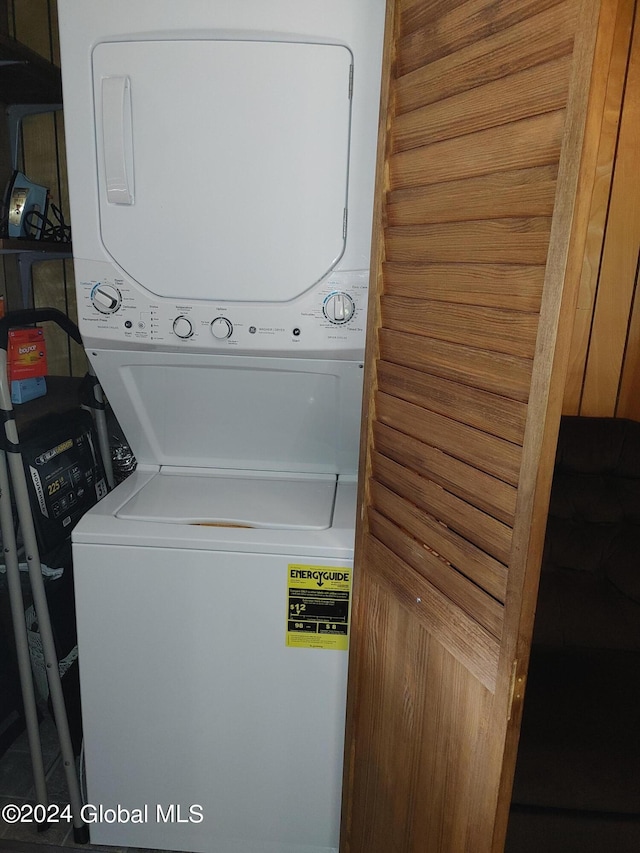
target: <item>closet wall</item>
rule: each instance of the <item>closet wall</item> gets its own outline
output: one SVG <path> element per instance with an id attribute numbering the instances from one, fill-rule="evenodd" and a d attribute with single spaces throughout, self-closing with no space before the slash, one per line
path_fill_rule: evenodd
<path id="1" fill-rule="evenodd" d="M 606 108 L 600 142 L 597 183 L 592 199 L 588 242 L 584 262 L 572 344 L 571 360 L 563 409 L 564 413 L 590 416 L 627 417 L 640 421 L 640 297 L 638 293 L 640 245 L 640 170 L 638 166 L 638 140 L 640 133 L 640 13 L 637 0 L 625 0 L 620 4 L 616 30 L 616 44 L 610 68 Z"/>

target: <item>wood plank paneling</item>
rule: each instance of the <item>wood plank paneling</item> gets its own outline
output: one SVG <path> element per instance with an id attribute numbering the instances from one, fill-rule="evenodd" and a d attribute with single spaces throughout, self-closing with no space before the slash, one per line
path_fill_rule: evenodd
<path id="1" fill-rule="evenodd" d="M 387 231 L 387 260 L 398 262 L 448 262 L 506 264 L 543 264 L 549 237 L 550 219 L 546 217 L 520 217 L 516 218 L 447 222 L 398 228 L 390 227 Z"/>
<path id="2" fill-rule="evenodd" d="M 463 180 L 393 191 L 389 193 L 387 204 L 388 225 L 393 226 L 414 225 L 484 219 L 515 218 L 523 216 L 542 217 L 552 214 L 558 167 L 551 165 L 536 168 L 493 173 Z"/>
<path id="3" fill-rule="evenodd" d="M 13 13 L 14 37 L 50 62 L 54 59 L 54 55 L 50 15 L 51 7 L 49 0 L 21 0 L 12 3 Z M 56 14 L 55 5 L 52 13 Z"/>
<path id="4" fill-rule="evenodd" d="M 564 112 L 559 110 L 550 113 L 458 138 L 451 139 L 428 146 L 398 153 L 389 158 L 391 189 L 410 188 L 483 175 L 491 172 L 529 168 L 558 162 L 564 124 Z"/>
<path id="5" fill-rule="evenodd" d="M 532 358 L 537 330 L 537 314 L 520 312 L 507 309 L 478 307 L 473 305 L 459 305 L 389 296 L 382 299 L 386 315 L 386 326 L 390 329 L 422 335 L 524 358 Z"/>
<path id="6" fill-rule="evenodd" d="M 511 546 L 511 528 L 474 506 L 465 502 L 405 466 L 375 452 L 372 463 L 373 476 L 376 480 L 430 514 L 499 561 L 507 563 L 509 559 Z"/>
<path id="7" fill-rule="evenodd" d="M 563 56 L 544 64 L 491 82 L 468 91 L 461 92 L 448 98 L 397 116 L 393 137 L 393 151 L 399 152 L 510 123 L 546 112 L 561 109 L 566 101 L 570 56 Z"/>
<path id="8" fill-rule="evenodd" d="M 628 68 L 631 36 L 634 28 L 634 16 L 638 15 L 636 0 L 621 0 L 616 4 L 612 4 L 604 10 L 611 20 L 612 55 L 607 82 L 606 99 L 601 128 L 596 182 L 593 191 L 588 235 L 572 337 L 569 370 L 563 405 L 563 414 L 576 415 L 603 414 L 607 416 L 638 417 L 638 408 L 628 408 L 627 403 L 635 399 L 640 401 L 640 371 L 628 370 L 629 365 L 625 362 L 620 390 L 620 404 L 592 409 L 593 399 L 586 408 L 581 407 L 591 340 L 598 346 L 596 336 L 601 330 L 607 338 L 600 344 L 606 348 L 611 343 L 619 347 L 621 342 L 612 340 L 613 329 L 600 326 L 594 330 L 593 323 L 598 294 L 604 242 L 611 201 L 611 190 Z M 640 352 L 638 344 L 640 329 L 636 311 L 630 319 L 626 353 Z M 625 239 L 626 222 L 621 233 L 611 231 L 607 237 L 614 242 Z M 639 190 L 630 184 L 621 188 L 623 193 L 636 197 Z M 615 291 L 622 280 L 610 279 L 608 283 Z M 596 359 L 590 363 L 590 368 L 598 372 L 600 362 Z M 628 90 L 628 97 L 638 97 L 634 90 Z M 631 378 L 635 372 L 637 379 Z"/>
<path id="9" fill-rule="evenodd" d="M 571 52 L 575 25 L 575 8 L 573 4 L 560 3 L 545 10 L 537 15 L 471 44 L 466 48 L 449 53 L 438 60 L 424 65 L 398 79 L 395 90 L 396 110 L 401 114 L 502 78 L 507 74 L 524 70 Z M 407 21 L 406 32 L 412 32 L 414 21 Z M 424 13 L 425 4 L 420 3 L 413 7 Z M 449 2 L 447 11 L 452 11 L 454 4 Z"/>
<path id="10" fill-rule="evenodd" d="M 361 851 L 474 850 L 464 845 L 468 821 L 464 818 L 472 793 L 469 771 L 478 760 L 478 731 L 485 729 L 491 693 L 479 680 L 470 685 L 466 676 L 466 661 L 484 638 L 468 633 L 457 613 L 449 613 L 446 602 L 434 595 L 430 602 L 433 620 L 445 625 L 450 621 L 461 638 L 453 652 L 434 640 L 421 623 L 407 618 L 406 608 L 393 596 L 395 577 L 393 557 L 373 544 L 371 556 L 384 560 L 385 574 L 375 581 L 367 580 L 363 587 L 363 605 L 371 616 L 362 663 L 366 686 L 361 705 L 361 724 L 364 739 L 380 738 L 380 748 L 374 754 L 354 751 L 348 757 L 352 774 L 367 781 L 357 787 L 347 816 Z M 390 643 L 404 649 L 405 666 L 391 666 L 384 651 Z M 451 768 L 451 753 L 455 745 L 463 751 L 464 763 L 456 774 Z M 427 788 L 433 792 L 428 815 L 423 800 L 407 793 Z M 402 843 L 409 827 L 420 827 L 415 847 Z M 428 736 L 430 750 L 418 751 L 408 745 Z M 485 680 L 492 684 L 496 666 L 480 665 L 486 673 Z M 402 767 L 406 786 L 393 784 L 398 765 Z M 392 715 L 388 712 L 401 696 L 401 713 Z M 495 657 L 495 647 L 487 640 L 486 658 Z M 462 743 L 454 733 L 459 724 L 467 735 Z M 442 706 L 452 707 L 452 714 L 442 714 Z M 420 588 L 424 595 L 428 585 L 423 581 Z"/>
<path id="11" fill-rule="evenodd" d="M 377 422 L 374 426 L 375 445 L 380 453 L 396 461 L 402 462 L 440 486 L 509 525 L 513 525 L 515 510 L 516 492 L 514 487 L 471 466 L 446 454 L 439 448 L 435 448 L 414 436 L 391 429 Z M 412 428 L 409 421 L 404 427 Z"/>
<path id="12" fill-rule="evenodd" d="M 389 395 L 378 392 L 376 397 L 377 405 L 377 417 L 380 422 L 392 427 L 398 424 L 402 425 L 401 431 L 415 436 L 436 447 L 452 456 L 512 485 L 517 484 L 521 458 L 521 448 L 514 444 L 490 435 L 449 418 Z"/>
<path id="13" fill-rule="evenodd" d="M 396 262 L 385 262 L 384 270 L 387 295 L 418 299 L 423 299 L 533 312 L 539 309 L 545 267 L 530 265 L 465 263 L 457 259 L 452 263 Z"/>
<path id="14" fill-rule="evenodd" d="M 378 366 L 379 388 L 381 392 L 397 396 L 431 411 L 446 415 L 461 423 L 465 423 L 482 431 L 516 443 L 522 443 L 526 413 L 526 404 L 493 394 L 396 364 L 380 361 Z"/>
<path id="15" fill-rule="evenodd" d="M 502 630 L 503 609 L 502 605 L 446 562 L 434 550 L 425 548 L 404 529 L 399 528 L 372 507 L 370 519 L 371 533 L 392 552 L 410 566 L 438 590 L 451 602 L 459 607 L 492 635 L 499 638 Z M 394 508 L 403 509 L 402 503 L 411 507 L 411 503 L 400 501 L 388 505 L 392 512 Z"/>
<path id="16" fill-rule="evenodd" d="M 22 122 L 23 150 L 22 168 L 30 179 L 48 188 L 50 192 L 50 201 L 60 209 L 66 225 L 70 224 L 64 141 L 64 128 L 62 111 L 38 114 L 28 117 Z M 32 303 L 34 307 L 54 307 L 66 314 L 77 324 L 77 317 L 72 262 L 63 260 L 34 264 L 32 271 Z M 45 324 L 49 372 L 53 375 L 84 375 L 87 369 L 86 357 L 82 348 L 70 342 L 68 336 L 54 323 Z M 59 224 L 52 209 L 48 217 L 53 224 Z"/>
<path id="17" fill-rule="evenodd" d="M 420 851 L 417 839 L 425 840 L 423 850 L 444 851 L 481 851 L 492 826 L 492 802 L 486 791 L 480 792 L 472 780 L 487 771 L 486 750 L 482 733 L 488 732 L 493 698 L 479 679 L 475 684 L 465 677 L 463 665 L 451 656 L 446 649 L 433 642 L 428 662 L 430 679 L 427 685 L 431 690 L 425 704 L 424 731 L 417 759 L 419 771 L 417 782 L 423 790 L 430 790 L 434 793 L 428 807 L 416 797 L 412 817 L 411 838 L 416 840 L 414 851 Z M 443 708 L 451 708 L 451 715 L 444 712 Z"/>
<path id="18" fill-rule="evenodd" d="M 535 30 L 529 21 L 542 11 L 558 4 L 558 0 L 497 0 L 490 4 L 483 0 L 469 0 L 444 11 L 440 16 L 424 13 L 425 24 L 405 35 L 401 32 L 399 37 L 397 76 L 402 76 L 445 55 L 459 51 L 470 45 L 483 41 L 500 30 L 506 29 L 524 21 L 529 22 L 530 30 Z"/>
<path id="19" fill-rule="evenodd" d="M 429 552 L 441 557 L 447 563 L 464 569 L 463 574 L 500 603 L 505 602 L 507 571 L 505 566 L 427 514 L 420 512 L 416 506 L 397 495 L 379 483 L 374 483 L 372 490 L 372 508 L 382 516 L 394 519 L 399 511 L 405 521 L 405 530 L 418 541 L 423 541 L 425 536 L 432 544 Z M 378 533 L 378 538 L 383 539 Z"/>
<path id="20" fill-rule="evenodd" d="M 464 345 L 430 338 L 428 348 L 420 346 L 421 340 L 408 333 L 383 328 L 380 332 L 380 353 L 383 360 L 392 363 L 397 363 L 474 387 L 483 389 L 523 402 L 527 401 L 531 371 L 531 360 L 501 353 L 491 352 Z"/>
<path id="21" fill-rule="evenodd" d="M 410 588 L 406 585 L 402 561 L 373 536 L 368 543 L 370 556 L 380 568 L 377 579 L 394 591 L 403 606 L 405 619 L 408 611 L 452 655 L 471 671 L 487 689 L 494 690 L 499 645 L 496 639 L 443 594 L 419 573 L 412 570 Z"/>
<path id="22" fill-rule="evenodd" d="M 57 114 L 52 111 L 24 118 L 22 126 L 24 170 L 30 179 L 45 186 L 50 190 L 53 199 L 58 204 L 60 177 L 56 155 L 57 151 Z"/>
<path id="23" fill-rule="evenodd" d="M 410 33 L 430 25 L 442 15 L 463 4 L 468 0 L 430 0 L 426 2 L 422 0 L 405 0 L 397 5 L 396 14 L 398 25 L 398 35 L 405 37 Z"/>
<path id="24" fill-rule="evenodd" d="M 620 124 L 618 144 L 606 227 L 606 231 L 590 338 L 580 410 L 581 414 L 589 416 L 613 416 L 617 414 L 620 389 L 629 338 L 640 246 L 640 171 L 638 167 L 638 140 L 640 136 L 640 26 L 636 17 Z M 630 352 L 630 359 L 637 360 L 636 353 Z"/>

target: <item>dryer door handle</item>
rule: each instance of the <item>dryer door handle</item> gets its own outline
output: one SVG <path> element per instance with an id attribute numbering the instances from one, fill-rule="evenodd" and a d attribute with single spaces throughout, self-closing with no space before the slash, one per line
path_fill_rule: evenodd
<path id="1" fill-rule="evenodd" d="M 133 150 L 130 77 L 124 76 L 115 76 L 102 78 L 102 128 L 105 177 L 107 201 L 115 204 L 132 205 L 134 201 L 133 190 Z"/>

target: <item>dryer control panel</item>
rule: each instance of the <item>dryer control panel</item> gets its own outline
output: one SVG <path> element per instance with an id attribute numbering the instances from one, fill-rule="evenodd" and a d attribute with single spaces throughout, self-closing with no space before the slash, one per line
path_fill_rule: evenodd
<path id="1" fill-rule="evenodd" d="M 79 324 L 86 345 L 129 349 L 152 348 L 201 352 L 260 354 L 306 357 L 326 357 L 329 350 L 335 358 L 358 359 L 362 357 L 365 339 L 369 272 L 365 270 L 335 272 L 297 298 L 288 302 L 242 302 L 191 300 L 184 301 L 155 296 L 105 263 L 76 260 Z"/>

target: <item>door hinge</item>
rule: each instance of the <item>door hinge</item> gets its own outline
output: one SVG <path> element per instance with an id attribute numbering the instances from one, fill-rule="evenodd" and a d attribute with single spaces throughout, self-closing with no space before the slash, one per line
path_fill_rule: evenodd
<path id="1" fill-rule="evenodd" d="M 349 92 L 348 96 L 350 100 L 352 99 L 353 95 L 353 77 L 354 69 L 353 64 L 350 65 L 349 74 Z"/>
<path id="2" fill-rule="evenodd" d="M 510 685 L 510 692 L 508 710 L 508 721 L 511 720 L 513 713 L 513 709 L 516 702 L 522 699 L 524 688 L 524 676 L 518 674 L 518 661 L 517 659 L 512 662 L 512 667 Z"/>
<path id="3" fill-rule="evenodd" d="M 346 240 L 347 234 L 347 230 L 348 212 L 347 208 L 344 208 L 343 219 L 343 240 Z"/>

